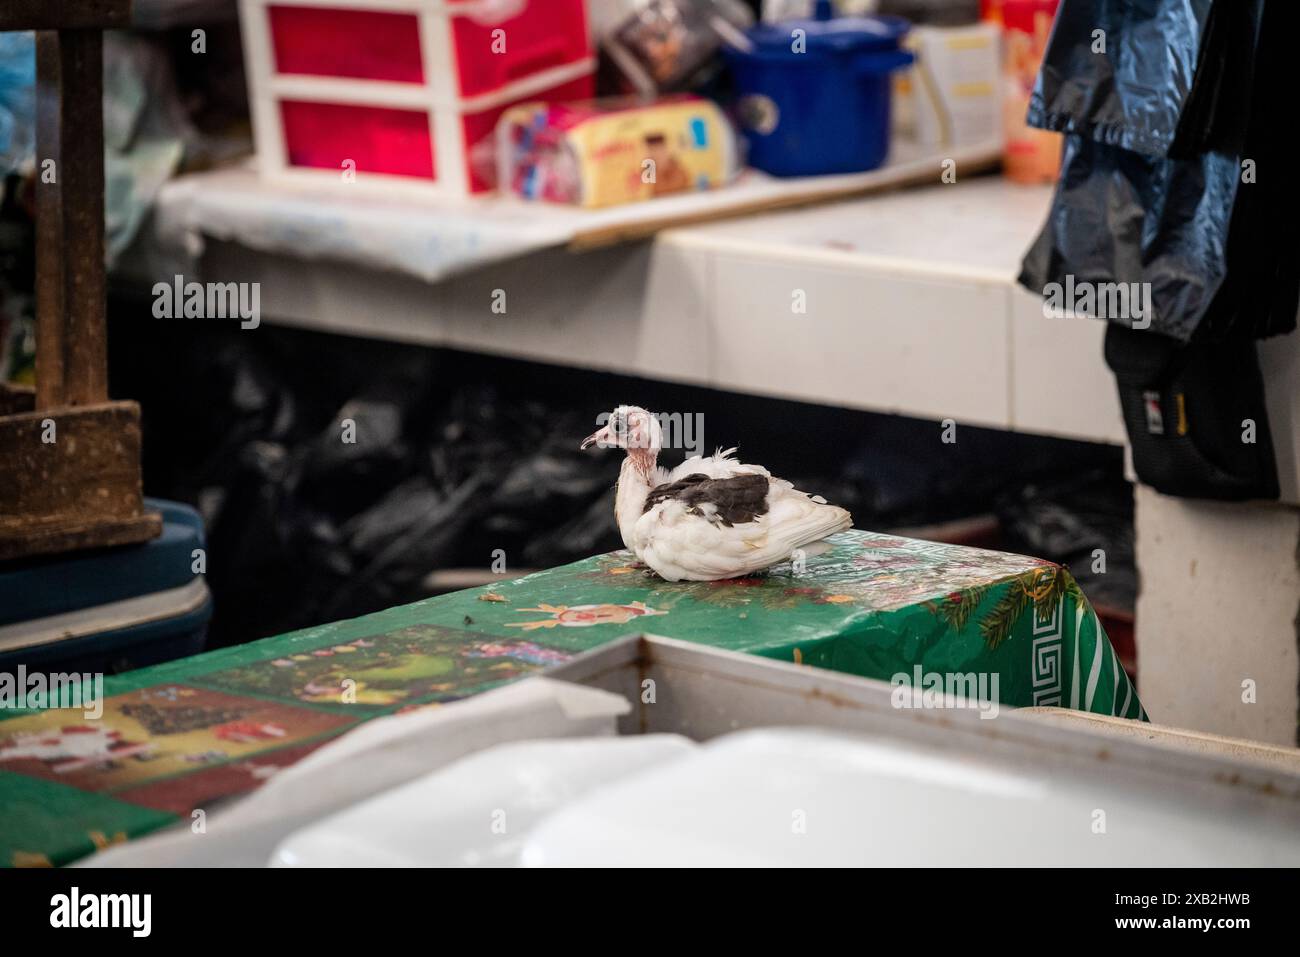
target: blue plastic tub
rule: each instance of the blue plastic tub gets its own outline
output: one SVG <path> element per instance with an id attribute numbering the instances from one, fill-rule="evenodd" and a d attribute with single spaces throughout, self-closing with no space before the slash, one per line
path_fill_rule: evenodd
<path id="1" fill-rule="evenodd" d="M 202 520 L 195 510 L 176 503 L 146 499 L 146 507 L 162 512 L 163 534 L 148 543 L 51 558 L 17 567 L 0 567 L 0 673 L 14 673 L 20 664 L 30 671 L 116 673 L 201 652 L 213 606 L 204 577 L 195 571 L 195 550 L 205 548 Z"/>
<path id="2" fill-rule="evenodd" d="M 726 49 L 725 54 L 736 82 L 738 119 L 749 145 L 748 164 L 778 177 L 857 172 L 878 168 L 887 159 L 890 142 L 892 73 L 911 65 L 915 56 L 899 46 L 911 25 L 900 17 L 831 17 L 829 4 L 819 4 L 817 18 L 759 25 L 747 32 L 752 50 Z"/>

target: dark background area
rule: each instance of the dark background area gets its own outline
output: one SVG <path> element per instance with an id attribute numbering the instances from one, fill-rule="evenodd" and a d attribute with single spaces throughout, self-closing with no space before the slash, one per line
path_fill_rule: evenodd
<path id="1" fill-rule="evenodd" d="M 622 547 L 613 519 L 614 485 L 621 459 L 615 451 L 577 451 L 580 440 L 596 428 L 596 415 L 621 403 L 703 416 L 705 450 L 738 445 L 740 456 L 852 510 L 858 528 L 927 530 L 938 539 L 952 520 L 979 518 L 975 542 L 1068 563 L 1096 605 L 1132 613 L 1132 500 L 1118 448 L 959 426 L 955 445 L 941 442 L 941 424 L 437 349 L 262 326 L 246 332 L 220 322 L 154 320 L 146 296 L 116 295 L 110 303 L 111 392 L 143 404 L 145 492 L 199 507 L 208 528 L 208 577 L 216 602 L 208 646 L 218 647 L 377 610 L 430 595 L 429 574 L 444 569 L 490 569 L 495 549 L 503 550 L 509 576 Z M 1107 550 L 1107 574 L 1091 576 L 1092 549 Z M 343 419 L 355 421 L 356 443 L 343 443 Z M 660 464 L 674 465 L 684 453 L 668 449 Z"/>

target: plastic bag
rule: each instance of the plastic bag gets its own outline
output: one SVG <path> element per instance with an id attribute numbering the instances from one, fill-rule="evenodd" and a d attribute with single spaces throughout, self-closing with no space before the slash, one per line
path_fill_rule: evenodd
<path id="1" fill-rule="evenodd" d="M 1151 315 L 1098 315 L 1108 321 L 1185 341 L 1272 336 L 1293 330 L 1300 293 L 1300 244 L 1290 223 L 1300 210 L 1300 195 L 1287 175 L 1266 178 L 1257 171 L 1286 166 L 1279 116 L 1284 115 L 1290 82 L 1282 45 L 1300 22 L 1294 4 L 1180 2 L 1157 0 L 1140 4 L 1067 0 L 1063 3 L 1030 112 L 1031 123 L 1070 133 L 1057 192 L 1046 225 L 1026 257 L 1019 282 L 1040 295 L 1054 285 L 1123 283 L 1150 291 Z"/>
<path id="2" fill-rule="evenodd" d="M 1111 314 L 1105 306 L 1095 310 L 1096 317 L 1124 325 L 1149 326 L 1150 331 L 1187 341 L 1207 312 L 1227 274 L 1226 248 L 1240 176 L 1237 157 L 1211 153 L 1187 160 L 1151 157 L 1074 135 L 1067 136 L 1060 180 L 1046 224 L 1025 257 L 1019 283 L 1037 295 L 1046 295 L 1051 287 L 1104 289 L 1115 283 L 1150 291 L 1149 303 Z"/>
<path id="3" fill-rule="evenodd" d="M 1029 123 L 1040 128 L 1079 135 L 1091 140 L 1153 156 L 1167 156 L 1197 72 L 1203 39 L 1214 2 L 1210 0 L 1063 0 L 1030 103 Z"/>
<path id="4" fill-rule="evenodd" d="M 753 22 L 752 12 L 737 0 L 639 0 L 634 11 L 603 37 L 603 47 L 622 79 L 627 92 L 650 96 L 660 93 L 685 90 L 715 56 L 721 44 L 742 34 Z"/>

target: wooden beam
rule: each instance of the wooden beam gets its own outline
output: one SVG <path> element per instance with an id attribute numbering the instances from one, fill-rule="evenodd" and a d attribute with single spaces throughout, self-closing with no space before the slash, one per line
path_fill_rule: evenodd
<path id="1" fill-rule="evenodd" d="M 782 210 L 827 203 L 874 194 L 894 191 L 908 186 L 932 184 L 938 181 L 933 170 L 927 169 L 895 178 L 863 184 L 817 187 L 796 193 L 770 196 L 722 207 L 711 207 L 702 211 L 664 214 L 658 217 L 635 220 L 592 228 L 580 228 L 569 240 L 568 249 L 582 251 L 644 239 L 665 230 Z M 994 169 L 1002 163 L 1001 157 L 988 156 L 961 162 L 962 175 L 966 176 Z"/>
<path id="2" fill-rule="evenodd" d="M 102 29 L 128 26 L 130 19 L 131 0 L 4 0 L 0 5 L 0 31 L 67 29 Z"/>
<path id="3" fill-rule="evenodd" d="M 107 400 L 107 376 L 103 207 L 104 199 L 102 84 L 102 34 L 97 30 L 40 31 L 37 35 L 37 252 L 37 409 L 96 404 Z"/>
<path id="4" fill-rule="evenodd" d="M 35 411 L 34 395 L 34 390 L 30 387 L 12 384 L 0 383 L 0 422 L 7 416 Z"/>

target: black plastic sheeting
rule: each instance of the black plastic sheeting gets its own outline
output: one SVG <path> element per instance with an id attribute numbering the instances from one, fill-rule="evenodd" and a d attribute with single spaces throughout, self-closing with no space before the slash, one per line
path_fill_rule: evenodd
<path id="1" fill-rule="evenodd" d="M 1005 549 L 1045 557 L 1068 566 L 1093 604 L 1102 608 L 1131 612 L 1136 604 L 1137 588 L 1132 488 L 1122 475 L 1107 469 L 1093 469 L 1078 475 L 1066 477 L 1053 482 L 1031 483 L 1004 494 L 996 507 Z"/>
<path id="2" fill-rule="evenodd" d="M 1028 116 L 1032 124 L 1067 133 L 1062 172 L 1047 224 L 1026 257 L 1020 282 L 1039 295 L 1052 283 L 1149 283 L 1155 313 L 1149 331 L 1183 342 L 1283 334 L 1294 329 L 1300 293 L 1300 247 L 1296 236 L 1300 194 L 1287 166 L 1293 80 L 1287 47 L 1300 21 L 1296 3 L 1272 0 L 1063 0 Z M 1132 315 L 1102 317 L 1129 326 Z"/>
<path id="3" fill-rule="evenodd" d="M 944 444 L 939 423 L 742 396 L 606 374 L 261 326 L 256 332 L 232 332 L 222 324 L 141 322 L 142 305 L 117 303 L 111 311 L 113 390 L 143 403 L 145 491 L 197 505 L 208 528 L 208 579 L 215 596 L 212 648 L 370 612 L 427 596 L 422 583 L 435 569 L 488 569 L 500 554 L 509 573 L 561 564 L 622 546 L 613 518 L 614 487 L 622 457 L 614 451 L 578 451 L 600 412 L 622 402 L 703 415 L 705 451 L 738 443 L 741 455 L 851 510 L 858 528 L 912 527 L 1015 508 L 1005 497 L 1029 485 L 1050 485 L 1095 471 L 1122 476 L 1120 449 L 958 426 L 956 444 Z M 1034 553 L 1055 560 L 1108 545 L 1085 535 L 1079 542 L 1034 541 Z M 671 467 L 687 452 L 666 450 L 660 462 Z M 343 442 L 344 419 L 355 426 L 355 443 Z"/>
<path id="4" fill-rule="evenodd" d="M 423 596 L 420 583 L 434 569 L 467 566 L 486 568 L 499 548 L 509 568 L 572 558 L 614 546 L 612 518 L 556 538 L 557 530 L 589 514 L 592 503 L 611 489 L 619 465 L 613 457 L 595 461 L 577 452 L 578 439 L 590 432 L 593 413 L 567 414 L 509 396 L 490 384 L 469 384 L 452 391 L 427 384 L 449 379 L 444 360 L 417 353 L 369 363 L 370 377 L 340 401 L 341 389 L 292 379 L 296 349 L 268 361 L 253 344 L 237 338 L 200 359 L 196 377 L 217 415 L 206 421 L 225 425 L 189 448 L 192 453 L 207 441 L 213 453 L 190 458 L 164 438 L 175 431 L 161 422 L 174 414 L 146 412 L 146 486 L 159 474 L 167 476 L 159 491 L 198 503 L 209 526 L 209 580 L 220 601 L 218 639 L 238 640 L 367 612 Z"/>
<path id="5" fill-rule="evenodd" d="M 1293 172 L 1295 61 L 1287 38 L 1300 29 L 1300 4 L 1283 0 L 1269 0 L 1260 19 L 1259 44 L 1251 87 L 1244 97 L 1233 91 L 1222 96 L 1224 105 L 1212 114 L 1246 117 L 1241 157 L 1253 164 L 1252 182 L 1239 187 L 1229 235 L 1226 277 L 1213 304 L 1194 333 L 1199 342 L 1219 342 L 1234 338 L 1265 338 L 1294 331 L 1300 304 L 1300 189 Z M 1238 9 L 1230 4 L 1219 3 L 1228 10 Z M 1243 8 L 1253 8 L 1255 3 L 1242 3 Z"/>

